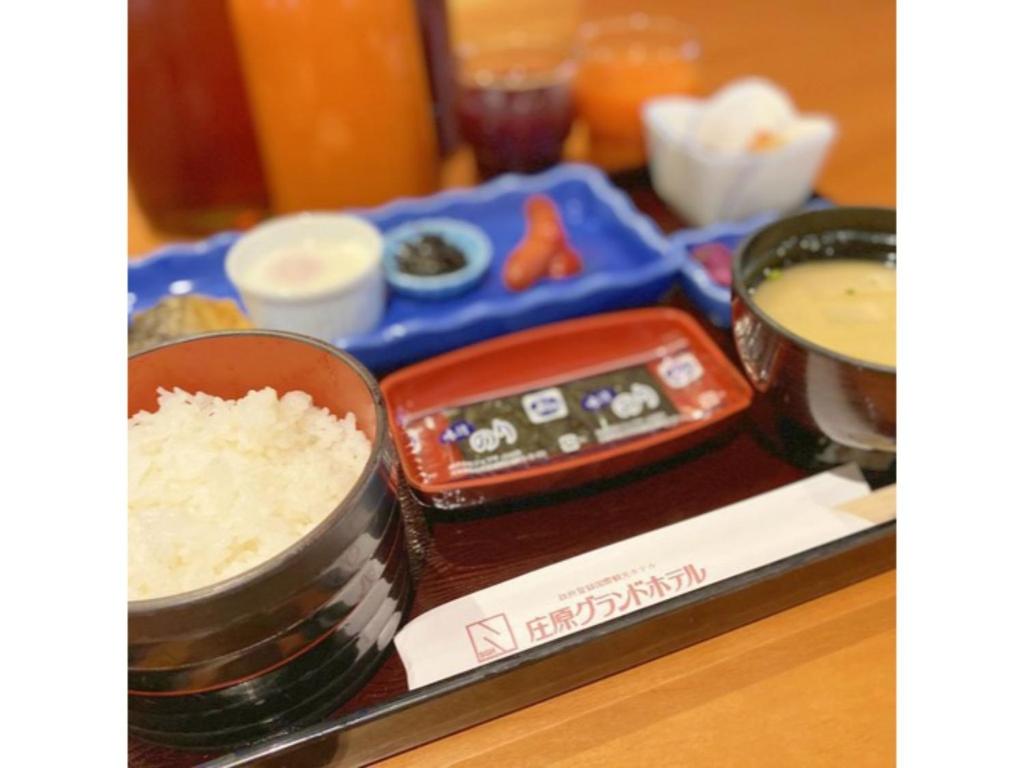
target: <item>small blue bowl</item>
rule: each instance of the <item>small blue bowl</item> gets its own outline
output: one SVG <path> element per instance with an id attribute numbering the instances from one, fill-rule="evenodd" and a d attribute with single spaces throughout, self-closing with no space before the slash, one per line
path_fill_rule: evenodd
<path id="1" fill-rule="evenodd" d="M 424 218 L 408 222 L 385 233 L 383 263 L 388 282 L 396 292 L 421 299 L 443 299 L 467 292 L 482 279 L 491 263 L 493 250 L 490 239 L 481 228 L 465 222 L 447 218 Z M 399 270 L 397 259 L 398 250 L 402 244 L 427 234 L 432 234 L 440 237 L 463 253 L 467 263 L 458 270 L 440 275 L 410 275 Z"/>

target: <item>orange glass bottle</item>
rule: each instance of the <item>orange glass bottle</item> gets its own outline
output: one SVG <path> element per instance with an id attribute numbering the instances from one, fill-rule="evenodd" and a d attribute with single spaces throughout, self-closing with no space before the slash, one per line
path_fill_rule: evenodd
<path id="1" fill-rule="evenodd" d="M 278 212 L 379 204 L 395 197 L 426 194 L 438 187 L 439 163 L 428 78 L 413 0 L 231 0 L 232 16 L 273 205 Z"/>

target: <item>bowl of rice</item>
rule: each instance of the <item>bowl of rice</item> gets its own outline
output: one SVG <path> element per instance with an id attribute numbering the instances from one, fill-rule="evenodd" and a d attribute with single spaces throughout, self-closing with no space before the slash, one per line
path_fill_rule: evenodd
<path id="1" fill-rule="evenodd" d="M 357 361 L 329 344 L 293 334 L 271 331 L 235 331 L 201 336 L 149 349 L 129 357 L 128 486 L 128 673 L 130 730 L 141 739 L 183 747 L 205 748 L 241 745 L 281 730 L 316 722 L 354 694 L 382 661 L 412 591 L 396 489 L 399 473 L 377 382 Z"/>

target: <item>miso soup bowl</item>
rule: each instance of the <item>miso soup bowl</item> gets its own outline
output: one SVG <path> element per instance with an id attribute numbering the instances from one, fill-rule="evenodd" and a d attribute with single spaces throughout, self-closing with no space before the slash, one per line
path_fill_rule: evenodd
<path id="1" fill-rule="evenodd" d="M 270 330 L 210 334 L 149 349 L 128 358 L 129 414 L 157 408 L 156 388 L 181 388 L 233 399 L 269 385 L 280 393 L 299 389 L 310 394 L 316 404 L 341 417 L 350 411 L 371 443 L 370 459 L 352 488 L 318 526 L 271 559 L 228 579 L 184 594 L 128 602 L 128 689 L 129 731 L 147 741 L 194 748 L 234 746 L 322 718 L 353 694 L 382 660 L 408 602 L 410 583 L 401 515 L 396 497 L 397 463 L 377 382 L 357 361 L 330 345 L 305 337 Z"/>
<path id="2" fill-rule="evenodd" d="M 754 303 L 752 296 L 769 270 L 805 262 L 835 259 L 866 259 L 896 264 L 896 213 L 892 208 L 838 207 L 799 214 L 778 220 L 752 235 L 735 253 L 733 264 L 733 336 L 742 365 L 757 394 L 752 413 L 762 432 L 788 456 L 803 466 L 818 467 L 855 459 L 866 469 L 886 470 L 893 464 L 896 451 L 896 368 L 853 358 L 813 343 L 787 330 Z"/>

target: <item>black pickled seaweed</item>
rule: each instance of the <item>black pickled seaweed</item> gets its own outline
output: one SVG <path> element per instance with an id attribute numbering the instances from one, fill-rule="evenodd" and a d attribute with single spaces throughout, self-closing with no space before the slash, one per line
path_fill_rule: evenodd
<path id="1" fill-rule="evenodd" d="M 467 262 L 465 254 L 458 248 L 447 242 L 443 237 L 433 234 L 426 234 L 401 244 L 397 250 L 396 257 L 398 269 L 404 273 L 417 276 L 436 276 L 454 272 L 464 267 Z"/>

